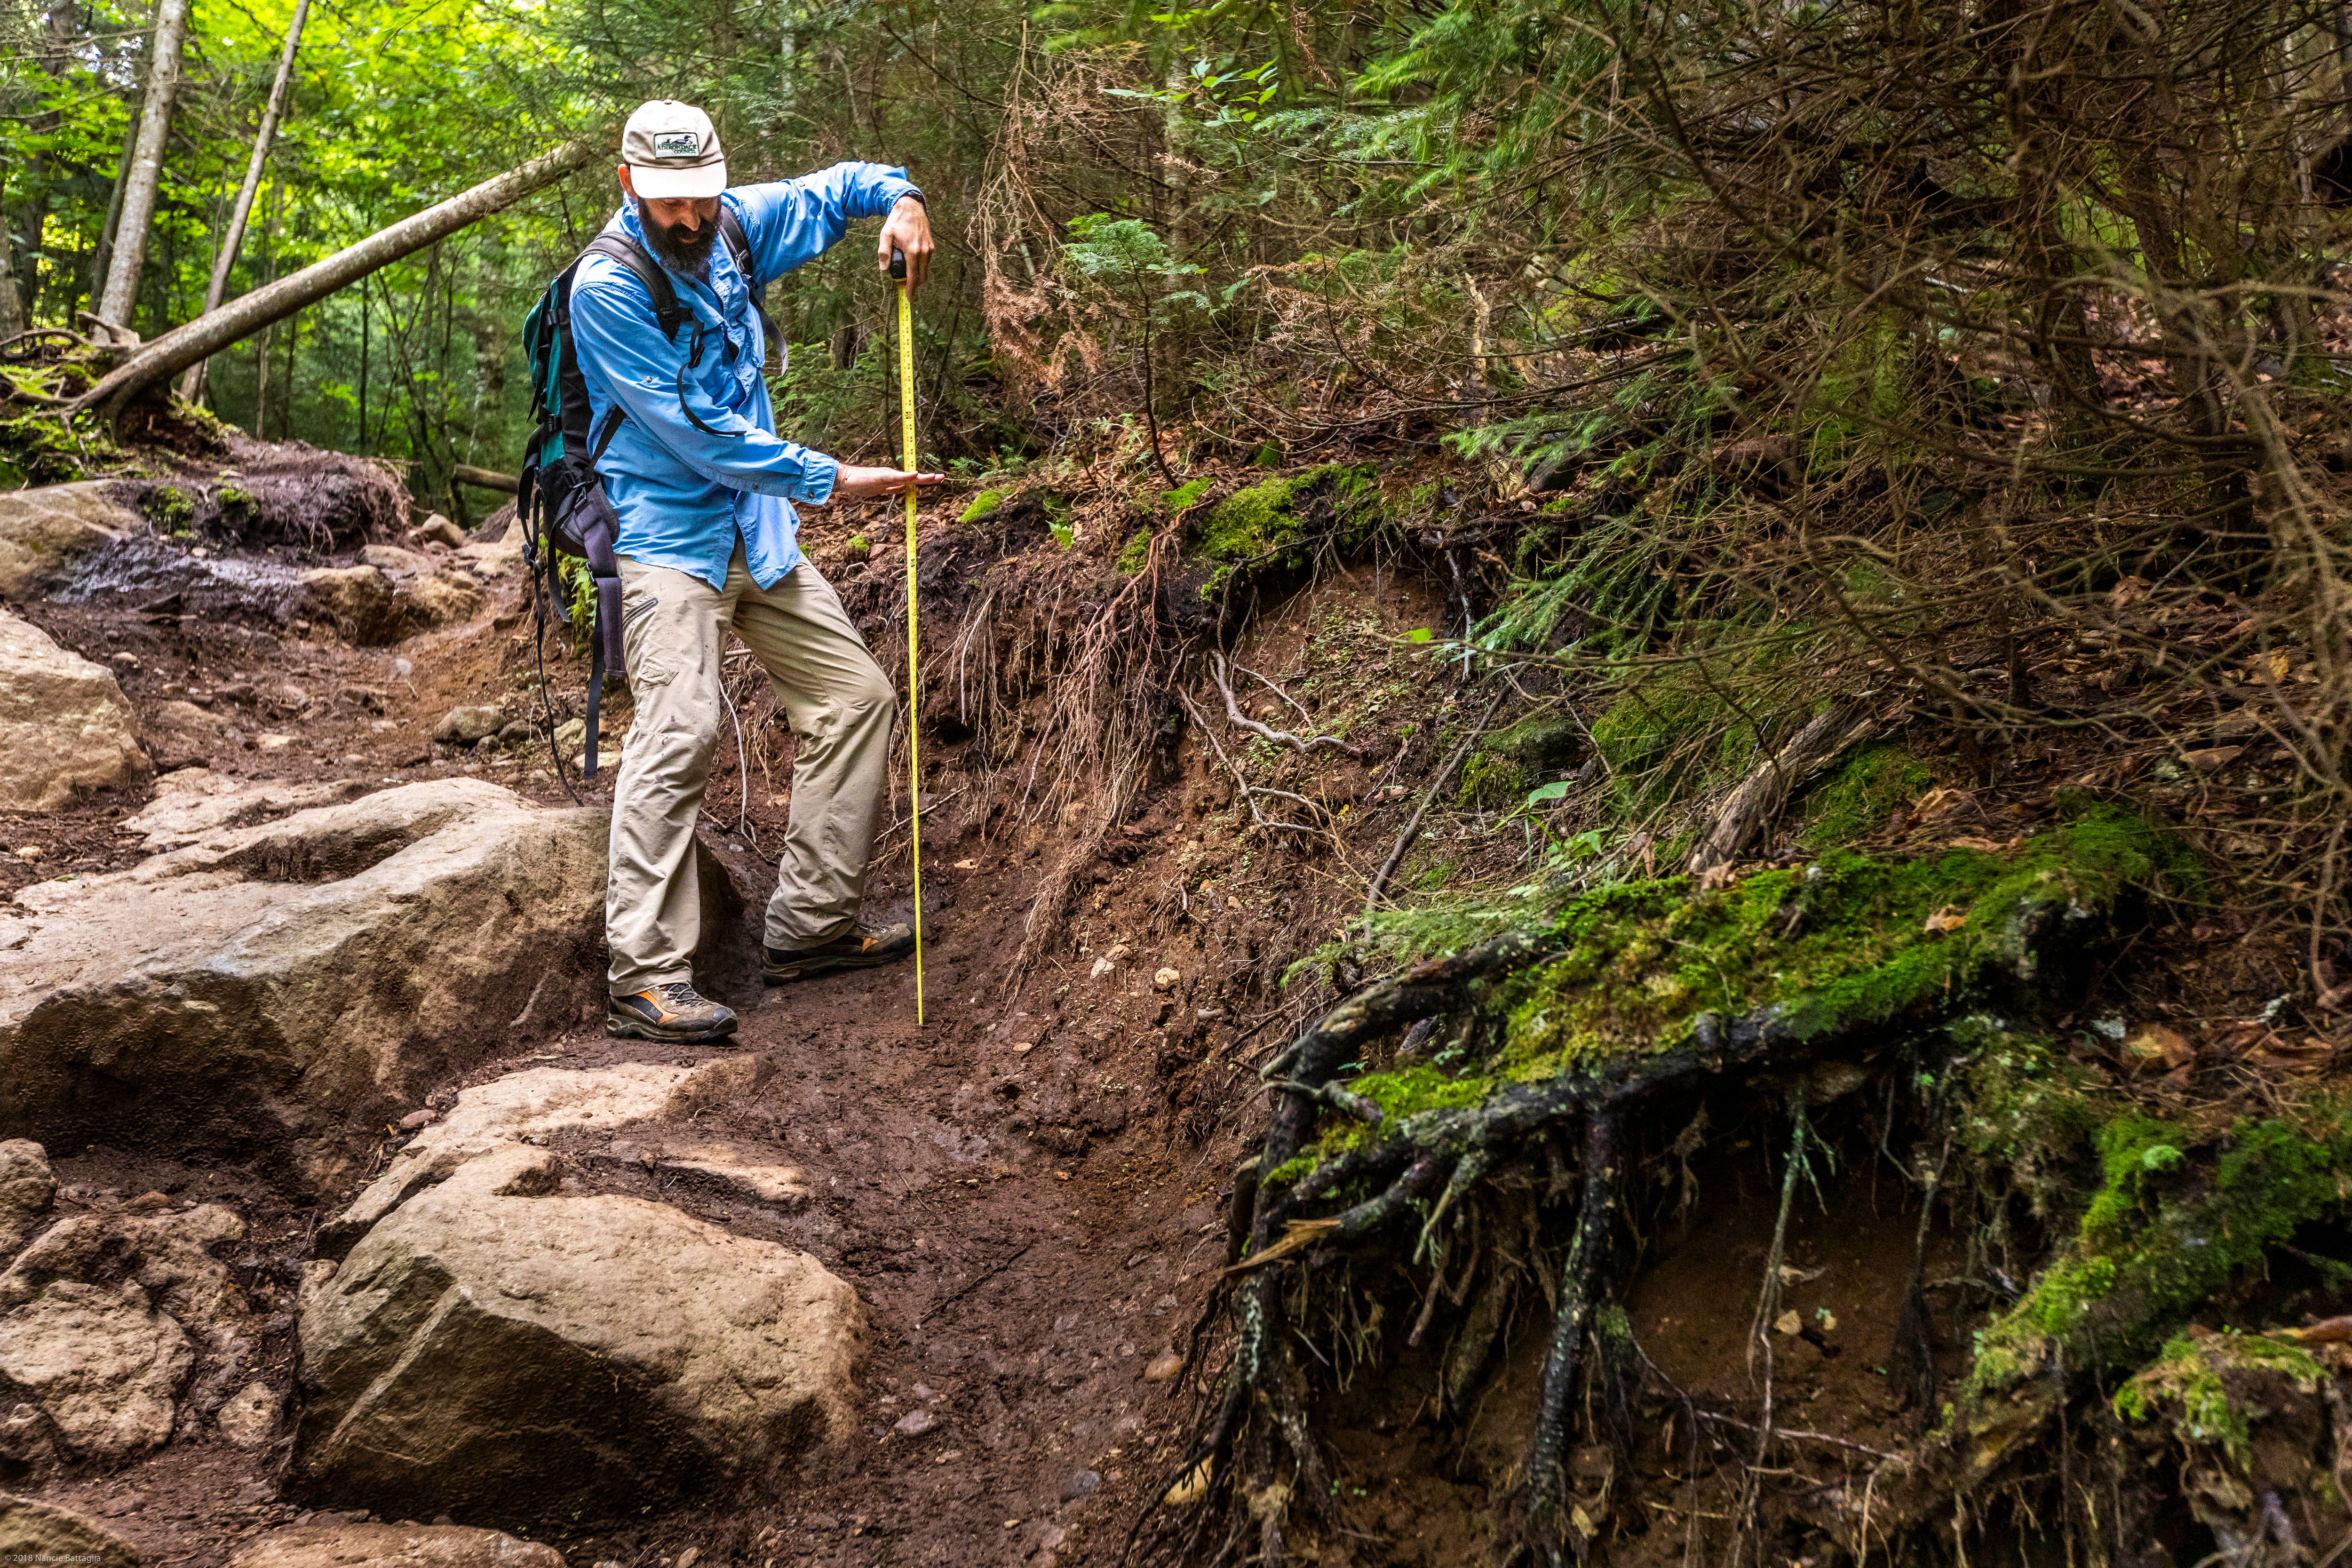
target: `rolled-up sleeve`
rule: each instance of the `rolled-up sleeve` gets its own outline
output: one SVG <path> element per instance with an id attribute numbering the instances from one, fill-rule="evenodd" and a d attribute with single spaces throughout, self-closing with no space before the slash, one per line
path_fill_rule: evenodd
<path id="1" fill-rule="evenodd" d="M 583 366 L 593 366 L 613 402 L 674 457 L 708 480 L 729 488 L 822 505 L 832 494 L 838 467 L 834 458 L 782 438 L 718 404 L 688 375 L 681 402 L 679 373 L 686 360 L 686 341 L 665 338 L 641 288 L 614 279 L 584 279 L 572 289 L 572 327 Z"/>
<path id="2" fill-rule="evenodd" d="M 901 196 L 922 195 L 902 168 L 861 162 L 845 162 L 795 179 L 736 187 L 728 194 L 739 205 L 761 279 L 772 279 L 810 261 L 842 237 L 850 223 L 861 218 L 884 216 Z"/>

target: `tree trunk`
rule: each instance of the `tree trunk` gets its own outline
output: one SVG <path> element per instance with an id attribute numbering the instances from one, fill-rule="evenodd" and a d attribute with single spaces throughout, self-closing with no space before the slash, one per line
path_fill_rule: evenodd
<path id="1" fill-rule="evenodd" d="M 146 345 L 74 402 L 76 414 L 96 409 L 111 422 L 141 392 L 257 331 L 485 216 L 497 212 L 585 165 L 607 150 L 605 137 L 572 142 L 393 225 L 332 256 L 246 295 L 219 310 L 172 330 Z"/>
<path id="2" fill-rule="evenodd" d="M 11 237 L 4 226 L 0 226 L 0 339 L 14 337 L 26 330 L 22 303 L 10 258 Z"/>
<path id="3" fill-rule="evenodd" d="M 124 191 L 121 221 L 103 293 L 96 312 L 103 323 L 118 327 L 131 327 L 151 226 L 157 203 L 162 163 L 178 89 L 190 8 L 189 0 L 160 0 L 151 66 L 135 149 Z"/>
<path id="4" fill-rule="evenodd" d="M 141 121 L 139 106 L 133 103 L 117 163 L 117 173 L 111 185 L 108 208 L 102 222 L 88 284 L 88 299 L 93 310 L 103 293 L 114 251 L 127 186 L 139 138 Z"/>
<path id="5" fill-rule="evenodd" d="M 205 305 L 205 315 L 220 308 L 259 185 L 267 157 L 286 103 L 292 72 L 310 0 L 298 0 L 268 98 L 263 112 L 241 188 L 236 197 L 215 260 Z M 201 361 L 189 371 L 181 386 L 181 396 L 192 402 L 201 401 L 209 361 Z"/>

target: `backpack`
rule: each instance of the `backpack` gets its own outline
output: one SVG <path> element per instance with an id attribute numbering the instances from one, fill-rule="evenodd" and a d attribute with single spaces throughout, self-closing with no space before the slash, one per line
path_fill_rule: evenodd
<path id="1" fill-rule="evenodd" d="M 605 256 L 629 269 L 650 294 L 658 327 L 672 341 L 682 325 L 695 322 L 690 354 L 679 371 L 679 397 L 685 405 L 685 374 L 699 364 L 704 332 L 662 268 L 636 241 L 616 231 L 601 232 L 547 288 L 524 321 L 523 337 L 539 416 L 519 477 L 517 515 L 524 526 L 525 559 L 542 641 L 547 606 L 551 604 L 560 625 L 573 624 L 562 577 L 563 558 L 584 560 L 596 593 L 589 629 L 593 662 L 586 702 L 583 776 L 590 783 L 596 778 L 599 711 L 604 673 L 623 666 L 619 574 L 614 552 L 619 521 L 595 468 L 626 414 L 616 402 L 592 433 L 589 397 L 573 343 L 569 298 L 575 273 L 591 256 Z M 777 342 L 774 324 L 761 305 L 748 237 L 734 209 L 720 203 L 719 233 L 751 292 L 769 342 Z M 553 742 L 552 706 L 547 702 L 542 661 L 541 687 L 559 777 L 565 764 Z M 708 433 L 716 433 L 687 409 L 688 419 Z"/>

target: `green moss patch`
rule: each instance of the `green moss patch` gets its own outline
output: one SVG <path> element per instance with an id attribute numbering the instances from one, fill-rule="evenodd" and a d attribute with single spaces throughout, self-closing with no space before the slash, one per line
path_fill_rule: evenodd
<path id="1" fill-rule="evenodd" d="M 1003 489 L 989 489 L 978 493 L 959 519 L 959 522 L 969 523 L 983 520 L 1000 510 L 1011 493 Z"/>
<path id="2" fill-rule="evenodd" d="M 1557 773 L 1575 760 L 1582 742 L 1582 728 L 1565 715 L 1547 712 L 1534 715 L 1482 739 L 1463 763 L 1458 802 L 1466 808 L 1507 809 L 1522 804 L 1529 788 L 1549 773 Z"/>
<path id="3" fill-rule="evenodd" d="M 1150 529 L 1137 531 L 1122 551 L 1115 563 L 1118 571 L 1131 576 L 1140 573 L 1148 563 L 1152 534 Z"/>
<path id="4" fill-rule="evenodd" d="M 2183 1444 L 2221 1447 L 2242 1472 L 2252 1468 L 2252 1429 L 2284 1384 L 2305 1395 L 2315 1393 L 2329 1374 L 2314 1357 L 2296 1344 L 2266 1336 L 2231 1331 L 2179 1335 L 2167 1342 L 2155 1360 L 2133 1376 L 2113 1397 L 2116 1414 L 2135 1426 L 2166 1425 Z"/>
<path id="5" fill-rule="evenodd" d="M 2096 1139 L 2104 1181 L 2063 1248 L 2018 1304 L 1979 1334 L 1969 1390 L 1979 1398 L 1996 1396 L 2053 1364 L 2063 1346 L 2068 1365 L 2126 1366 L 2145 1360 L 2196 1310 L 2305 1224 L 2346 1210 L 2352 1202 L 2352 1110 L 2325 1104 L 2293 1121 L 2242 1119 L 2221 1142 L 2218 1158 L 2191 1159 L 2196 1142 L 2185 1129 L 2129 1112 L 2103 1126 Z"/>
<path id="6" fill-rule="evenodd" d="M 1207 510 L 1191 528 L 1192 551 L 1216 564 L 1202 590 L 1203 597 L 1215 597 L 1235 575 L 1261 568 L 1293 569 L 1305 564 L 1311 531 L 1327 517 L 1344 543 L 1360 536 L 1381 515 L 1374 469 L 1369 466 L 1331 465 L 1242 489 Z"/>
<path id="7" fill-rule="evenodd" d="M 1865 836 L 1887 821 L 1895 809 L 1919 799 L 1936 783 L 1932 773 L 1904 744 L 1894 742 L 1867 746 L 1854 753 L 1811 789 L 1803 805 L 1805 843 L 1818 847 L 1843 844 Z"/>

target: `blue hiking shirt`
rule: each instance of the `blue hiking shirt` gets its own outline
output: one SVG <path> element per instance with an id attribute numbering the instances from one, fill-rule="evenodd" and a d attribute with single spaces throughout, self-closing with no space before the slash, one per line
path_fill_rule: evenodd
<path id="1" fill-rule="evenodd" d="M 572 331 L 596 431 L 615 402 L 627 415 L 597 466 L 620 521 L 616 554 L 688 573 L 720 588 L 740 538 L 750 574 L 762 588 L 772 587 L 800 562 L 793 499 L 821 505 L 831 496 L 838 466 L 833 458 L 779 437 L 761 368 L 766 345 L 749 287 L 720 239 L 698 277 L 665 266 L 680 303 L 693 312 L 672 340 L 662 335 L 648 291 L 624 265 L 592 256 L 575 274 L 572 300 Z M 720 196 L 740 217 L 758 277 L 770 280 L 807 263 L 840 239 L 853 219 L 884 216 L 900 196 L 920 194 L 899 169 L 866 163 L 844 163 L 798 179 L 731 188 Z M 700 363 L 685 375 L 687 406 L 719 435 L 698 430 L 681 407 L 677 379 L 698 331 L 704 344 Z M 636 202 L 626 198 L 608 227 L 646 243 Z"/>

